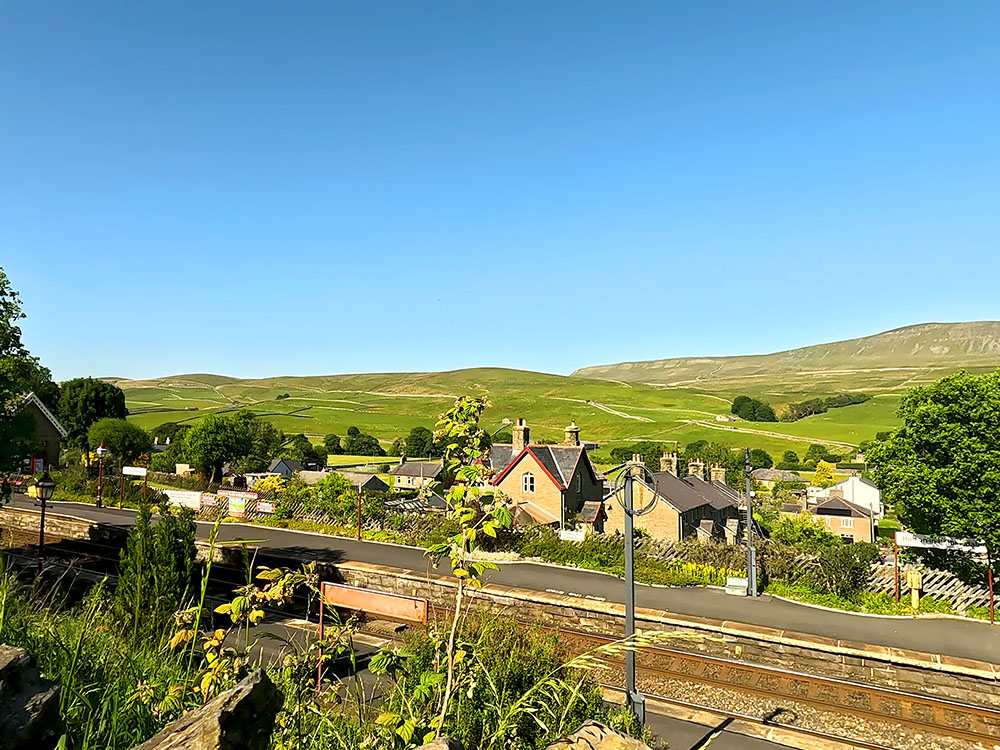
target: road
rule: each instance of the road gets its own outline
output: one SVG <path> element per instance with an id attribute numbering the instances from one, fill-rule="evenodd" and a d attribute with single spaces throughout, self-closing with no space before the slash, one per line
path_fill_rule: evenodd
<path id="1" fill-rule="evenodd" d="M 680 588 L 656 587 L 637 585 L 637 605 L 675 613 L 725 620 L 832 638 L 990 662 L 1000 664 L 1000 638 L 989 623 L 969 620 L 919 618 L 886 618 L 823 610 L 770 597 L 766 594 L 756 599 L 728 596 L 718 589 L 692 587 Z M 225 524 L 220 527 L 220 539 L 229 541 L 238 539 L 261 540 L 259 545 L 279 555 L 281 550 L 333 563 L 350 560 L 402 568 L 410 571 L 448 573 L 444 564 L 436 571 L 420 549 L 242 524 Z M 535 590 L 545 590 L 622 602 L 624 595 L 621 579 L 595 572 L 539 564 L 502 562 L 500 571 L 487 573 L 489 582 Z M 101 508 L 86 504 L 55 502 L 49 511 L 108 524 L 132 525 L 135 511 Z M 34 510 L 34 501 L 18 495 L 12 505 Z M 198 522 L 199 537 L 206 538 L 213 524 Z"/>

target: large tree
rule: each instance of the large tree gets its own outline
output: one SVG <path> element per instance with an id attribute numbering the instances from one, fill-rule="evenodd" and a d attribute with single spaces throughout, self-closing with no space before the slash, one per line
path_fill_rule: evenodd
<path id="1" fill-rule="evenodd" d="M 1000 545 L 1000 374 L 1000 370 L 980 377 L 963 372 L 942 379 L 930 385 L 911 389 L 902 398 L 898 412 L 902 426 L 870 447 L 866 455 L 876 482 L 905 525 L 918 533 L 974 539 L 986 546 L 991 561 L 996 560 Z"/>
<path id="2" fill-rule="evenodd" d="M 284 433 L 267 420 L 258 418 L 249 411 L 242 410 L 235 415 L 237 419 L 241 421 L 249 437 L 250 445 L 247 455 L 232 460 L 233 468 L 236 473 L 259 472 L 265 470 L 272 459 L 278 456 L 285 441 Z"/>
<path id="3" fill-rule="evenodd" d="M 34 421 L 18 408 L 22 396 L 29 391 L 35 391 L 42 401 L 53 407 L 52 398 L 58 391 L 52 383 L 49 371 L 40 365 L 36 357 L 32 357 L 22 342 L 19 321 L 24 318 L 18 293 L 14 290 L 2 268 L 0 268 L 0 471 L 7 471 L 15 469 L 20 460 L 34 448 Z"/>
<path id="4" fill-rule="evenodd" d="M 94 423 L 89 429 L 87 438 L 90 445 L 98 446 L 102 444 L 118 462 L 120 466 L 134 461 L 141 455 L 149 453 L 152 448 L 152 438 L 145 430 L 123 419 L 105 418 Z"/>
<path id="5" fill-rule="evenodd" d="M 432 457 L 435 446 L 434 435 L 428 428 L 422 426 L 418 426 L 411 429 L 404 442 L 404 452 L 407 457 Z"/>
<path id="6" fill-rule="evenodd" d="M 189 430 L 185 436 L 184 447 L 189 460 L 214 482 L 221 482 L 224 463 L 237 460 L 248 455 L 253 446 L 251 433 L 246 420 L 238 415 L 209 415 Z"/>
<path id="7" fill-rule="evenodd" d="M 100 420 L 105 418 L 122 420 L 128 415 L 124 392 L 114 384 L 88 377 L 70 380 L 62 385 L 58 409 L 60 420 L 67 431 L 69 439 L 84 451 L 88 466 L 90 450 L 97 445 L 91 442 L 88 436 L 91 426 Z"/>

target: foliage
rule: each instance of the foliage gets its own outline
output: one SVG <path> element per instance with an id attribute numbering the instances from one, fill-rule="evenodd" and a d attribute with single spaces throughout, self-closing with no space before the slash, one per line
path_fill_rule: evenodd
<path id="1" fill-rule="evenodd" d="M 34 423 L 29 414 L 16 410 L 17 402 L 26 392 L 33 391 L 50 407 L 56 407 L 51 401 L 59 389 L 51 383 L 51 374 L 30 354 L 21 341 L 21 331 L 18 322 L 25 317 L 21 309 L 20 298 L 4 272 L 0 267 L 0 471 L 14 470 L 26 454 L 30 453 L 35 447 Z"/>
<path id="2" fill-rule="evenodd" d="M 69 439 L 80 448 L 87 451 L 99 444 L 89 440 L 89 429 L 98 421 L 106 418 L 124 420 L 128 413 L 125 402 L 125 393 L 112 383 L 87 377 L 70 380 L 62 384 L 58 412 L 60 421 L 69 433 Z"/>
<path id="3" fill-rule="evenodd" d="M 809 578 L 820 588 L 842 596 L 848 596 L 860 590 L 866 583 L 869 577 L 872 564 L 880 558 L 877 546 L 873 544 L 862 543 L 828 546 L 820 551 L 817 563 L 810 572 Z"/>
<path id="4" fill-rule="evenodd" d="M 231 459 L 232 469 L 237 474 L 241 474 L 265 471 L 272 460 L 278 456 L 285 440 L 285 435 L 272 424 L 266 420 L 258 418 L 248 411 L 242 410 L 236 414 L 236 419 L 240 420 L 249 440 L 249 447 L 246 454 Z"/>
<path id="5" fill-rule="evenodd" d="M 152 439 L 146 431 L 124 419 L 112 418 L 103 418 L 92 424 L 87 433 L 88 444 L 92 446 L 98 446 L 102 444 L 121 465 L 132 463 L 141 456 L 149 453 L 152 449 Z"/>
<path id="6" fill-rule="evenodd" d="M 836 479 L 834 475 L 834 464 L 821 460 L 817 464 L 812 480 L 812 486 L 824 488 L 836 484 Z"/>
<path id="7" fill-rule="evenodd" d="M 433 433 L 427 428 L 422 426 L 418 426 L 411 429 L 404 441 L 404 455 L 411 457 L 430 457 L 435 458 L 440 457 L 441 453 L 439 446 L 436 445 Z"/>
<path id="8" fill-rule="evenodd" d="M 792 422 L 813 415 L 825 413 L 829 409 L 864 403 L 872 398 L 869 394 L 853 392 L 839 394 L 824 398 L 816 398 L 797 403 L 788 404 L 781 410 L 781 422 Z"/>
<path id="9" fill-rule="evenodd" d="M 343 441 L 343 453 L 350 455 L 375 456 L 386 456 L 385 452 L 379 443 L 378 439 L 362 432 L 355 425 L 348 428 L 346 436 Z"/>
<path id="10" fill-rule="evenodd" d="M 198 577 L 196 563 L 195 528 L 192 512 L 187 508 L 172 509 L 162 495 L 157 524 L 151 524 L 152 502 L 140 504 L 135 524 L 130 530 L 125 548 L 121 551 L 120 566 L 121 572 L 115 594 L 117 610 L 137 640 L 160 634 L 185 602 L 195 593 Z"/>
<path id="11" fill-rule="evenodd" d="M 755 448 L 750 451 L 750 461 L 751 469 L 766 468 L 772 468 L 774 464 L 773 458 L 765 451 L 759 448 Z"/>
<path id="12" fill-rule="evenodd" d="M 324 444 L 318 446 L 314 445 L 305 435 L 300 433 L 292 437 L 286 444 L 284 448 L 284 453 L 285 457 L 295 460 L 305 465 L 316 464 L 325 465 L 328 452 Z"/>
<path id="13" fill-rule="evenodd" d="M 326 449 L 328 455 L 340 455 L 344 454 L 344 450 L 342 446 L 340 437 L 335 434 L 327 434 L 324 438 L 323 443 Z"/>
<path id="14" fill-rule="evenodd" d="M 186 434 L 184 444 L 189 460 L 214 482 L 221 482 L 223 464 L 247 456 L 252 448 L 252 439 L 246 419 L 239 415 L 209 415 L 198 423 Z"/>
<path id="15" fill-rule="evenodd" d="M 883 489 L 885 500 L 894 507 L 903 524 L 919 533 L 975 539 L 986 546 L 991 560 L 995 560 L 1000 549 L 1000 505 L 996 500 L 1000 492 L 1000 370 L 983 376 L 960 373 L 941 379 L 931 385 L 913 388 L 902 397 L 899 412 L 904 424 L 884 440 L 871 446 L 866 456 L 873 469 L 874 480 Z"/>
<path id="16" fill-rule="evenodd" d="M 731 413 L 734 414 L 747 421 L 766 422 L 774 422 L 778 421 L 773 409 L 771 406 L 757 399 L 742 395 L 735 398 L 732 404 Z"/>
<path id="17" fill-rule="evenodd" d="M 813 515 L 804 512 L 793 516 L 789 515 L 782 515 L 771 524 L 770 537 L 777 542 L 793 546 L 808 552 L 820 552 L 825 549 L 842 545 L 841 539 L 827 531 L 823 523 Z"/>

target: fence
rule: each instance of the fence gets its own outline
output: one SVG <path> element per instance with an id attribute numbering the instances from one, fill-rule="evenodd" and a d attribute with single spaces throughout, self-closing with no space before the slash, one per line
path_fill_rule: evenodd
<path id="1" fill-rule="evenodd" d="M 922 574 L 922 595 L 928 595 L 949 602 L 958 612 L 963 613 L 971 606 L 986 607 L 989 603 L 989 593 L 986 588 L 965 583 L 951 572 L 925 568 L 921 566 L 907 564 L 900 566 L 900 597 L 909 595 L 910 589 L 906 582 L 906 569 L 920 569 Z M 882 563 L 874 569 L 869 586 L 874 591 L 890 593 L 895 592 L 895 569 L 892 563 Z"/>

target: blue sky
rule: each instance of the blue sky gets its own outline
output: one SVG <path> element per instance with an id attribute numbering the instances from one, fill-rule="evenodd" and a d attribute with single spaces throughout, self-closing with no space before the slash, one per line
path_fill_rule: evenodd
<path id="1" fill-rule="evenodd" d="M 0 6 L 0 260 L 24 300 L 24 340 L 60 378 L 89 374 L 145 377 L 195 371 L 251 376 L 447 369 L 488 364 L 565 373 L 587 364 L 671 356 L 762 352 L 857 336 L 921 321 L 1000 319 L 997 286 L 1000 189 L 1000 4 L 892 2 L 411 2 L 8 2 Z"/>

